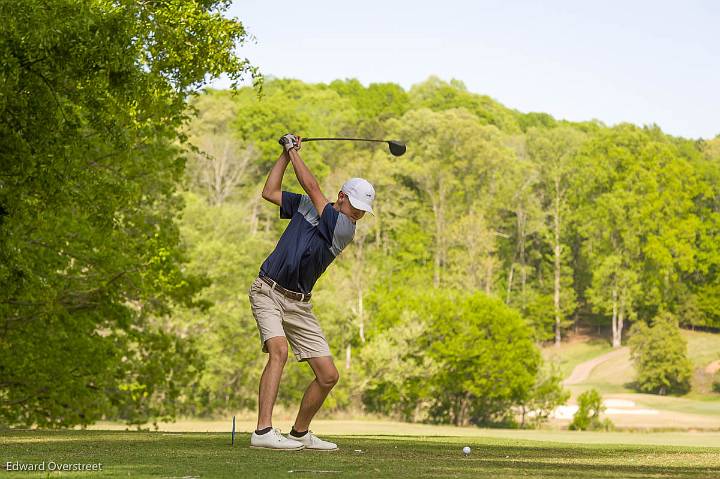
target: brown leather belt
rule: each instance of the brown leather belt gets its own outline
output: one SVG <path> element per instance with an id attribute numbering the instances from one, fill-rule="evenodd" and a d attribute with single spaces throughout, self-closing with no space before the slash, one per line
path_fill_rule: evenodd
<path id="1" fill-rule="evenodd" d="M 270 286 L 275 290 L 287 297 L 294 300 L 304 302 L 309 302 L 311 298 L 311 294 L 309 293 L 306 294 L 292 291 L 284 288 L 276 282 L 270 278 L 265 276 L 260 276 L 260 279 Z"/>

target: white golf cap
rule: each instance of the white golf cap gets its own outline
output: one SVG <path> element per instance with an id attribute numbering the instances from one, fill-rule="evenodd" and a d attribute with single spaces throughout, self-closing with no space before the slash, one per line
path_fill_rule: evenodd
<path id="1" fill-rule="evenodd" d="M 375 191 L 373 186 L 366 180 L 362 178 L 351 178 L 344 183 L 341 190 L 343 192 L 347 195 L 352 206 L 355 208 L 374 214 L 372 208 L 372 203 L 375 198 Z"/>

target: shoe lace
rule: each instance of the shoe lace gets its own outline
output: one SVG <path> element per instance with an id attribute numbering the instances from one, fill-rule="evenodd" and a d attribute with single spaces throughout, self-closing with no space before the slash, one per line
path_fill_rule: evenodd
<path id="1" fill-rule="evenodd" d="M 285 436 L 282 436 L 280 428 L 274 428 L 273 430 L 276 436 L 277 441 L 279 442 L 286 438 L 283 437 Z"/>

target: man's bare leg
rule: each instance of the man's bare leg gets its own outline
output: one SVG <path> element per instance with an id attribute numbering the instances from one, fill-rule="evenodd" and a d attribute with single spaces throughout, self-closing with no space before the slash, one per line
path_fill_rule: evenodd
<path id="1" fill-rule="evenodd" d="M 332 357 L 322 357 L 310 358 L 308 361 L 316 376 L 305 391 L 295 423 L 293 427 L 297 432 L 304 432 L 308 430 L 310 423 L 331 390 L 339 379 L 339 373 L 333 362 Z"/>
<path id="2" fill-rule="evenodd" d="M 269 357 L 260 380 L 259 393 L 259 409 L 257 426 L 257 430 L 261 430 L 268 427 L 272 426 L 272 412 L 277 396 L 282 372 L 288 356 L 288 347 L 286 338 L 281 336 L 271 338 L 266 341 L 266 346 L 269 353 Z"/>

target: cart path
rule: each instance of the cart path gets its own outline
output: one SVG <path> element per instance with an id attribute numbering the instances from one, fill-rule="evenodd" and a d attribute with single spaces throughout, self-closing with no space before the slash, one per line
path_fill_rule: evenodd
<path id="1" fill-rule="evenodd" d="M 579 364 L 574 368 L 572 372 L 563 382 L 564 385 L 571 385 L 580 383 L 587 379 L 594 368 L 600 364 L 601 364 L 616 357 L 627 353 L 627 347 L 622 347 L 596 357 L 588 361 Z"/>
<path id="2" fill-rule="evenodd" d="M 713 375 L 718 371 L 720 370 L 720 360 L 716 360 L 708 364 L 705 368 L 705 370 L 706 374 Z"/>

